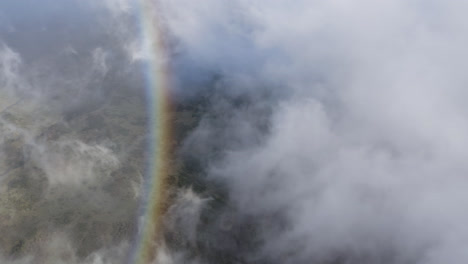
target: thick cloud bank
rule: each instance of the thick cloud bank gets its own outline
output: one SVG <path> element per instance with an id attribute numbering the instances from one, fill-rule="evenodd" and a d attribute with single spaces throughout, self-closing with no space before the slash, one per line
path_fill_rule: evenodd
<path id="1" fill-rule="evenodd" d="M 463 12 L 468 6 L 460 1 L 253 1 L 172 1 L 161 1 L 169 32 L 178 40 L 181 59 L 195 68 L 207 69 L 222 75 L 218 88 L 229 90 L 228 94 L 255 99 L 239 105 L 213 99 L 211 114 L 204 119 L 186 142 L 187 150 L 207 155 L 216 149 L 217 153 L 208 163 L 208 179 L 226 182 L 230 200 L 240 215 L 259 219 L 258 236 L 260 247 L 245 256 L 246 261 L 256 263 L 459 263 L 467 261 L 468 231 L 466 224 L 468 216 L 464 209 L 467 202 L 468 109 L 466 103 L 468 78 L 464 70 L 468 67 L 468 20 Z M 264 104 L 271 114 L 257 114 Z M 257 128 L 261 122 L 268 124 L 266 129 Z M 266 91 L 274 96 L 261 96 Z"/>

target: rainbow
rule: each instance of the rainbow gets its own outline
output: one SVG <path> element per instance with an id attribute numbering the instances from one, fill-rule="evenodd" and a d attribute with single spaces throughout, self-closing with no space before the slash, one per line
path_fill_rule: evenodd
<path id="1" fill-rule="evenodd" d="M 171 169 L 170 162 L 173 142 L 171 120 L 171 100 L 170 96 L 171 84 L 168 50 L 165 41 L 161 22 L 158 13 L 157 2 L 153 0 L 138 0 L 138 7 L 142 38 L 145 51 L 149 56 L 145 69 L 150 130 L 150 157 L 146 178 L 142 211 L 143 219 L 131 254 L 129 263 L 142 264 L 153 263 L 156 256 L 157 249 L 160 245 L 162 229 L 161 215 L 165 209 L 167 201 L 168 177 Z"/>

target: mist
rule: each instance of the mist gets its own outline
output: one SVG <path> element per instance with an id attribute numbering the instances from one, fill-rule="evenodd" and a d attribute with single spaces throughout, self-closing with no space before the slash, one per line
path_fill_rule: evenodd
<path id="1" fill-rule="evenodd" d="M 142 65 L 132 57 L 137 50 L 128 49 L 129 45 L 139 40 L 139 33 L 134 30 L 136 22 L 124 2 L 110 1 L 98 3 L 91 1 L 3 1 L 0 5 L 0 217 L 0 263 L 126 263 L 138 226 L 137 222 L 146 161 L 147 122 Z"/>
<path id="2" fill-rule="evenodd" d="M 464 12 L 468 5 L 459 1 L 358 1 L 210 0 L 159 0 L 157 6 L 169 52 L 174 110 L 175 152 L 168 209 L 163 217 L 164 235 L 158 245 L 155 264 L 198 263 L 348 263 L 414 264 L 462 263 L 467 261 L 468 215 L 463 209 L 467 203 L 468 108 L 465 101 L 468 78 L 464 71 L 468 66 L 468 21 Z M 149 57 L 141 47 L 143 40 L 136 1 L 127 0 L 85 1 L 7 1 L 0 4 L 0 189 L 0 261 L 7 263 L 127 263 L 136 235 L 141 231 L 140 214 L 148 157 L 148 136 L 144 70 Z"/>

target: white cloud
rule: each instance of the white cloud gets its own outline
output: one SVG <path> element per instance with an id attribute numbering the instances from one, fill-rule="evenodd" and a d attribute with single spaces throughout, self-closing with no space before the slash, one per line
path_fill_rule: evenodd
<path id="1" fill-rule="evenodd" d="M 84 183 L 91 184 L 104 179 L 101 177 L 108 177 L 111 172 L 117 168 L 119 164 L 119 160 L 110 149 L 100 145 L 96 145 L 92 146 L 77 140 L 62 140 L 62 141 L 46 143 L 37 143 L 32 149 L 32 158 L 40 168 L 44 170 L 51 185 L 64 184 L 80 185 Z M 102 178 L 98 179 L 98 175 Z"/>
<path id="2" fill-rule="evenodd" d="M 103 75 L 106 75 L 109 69 L 108 67 L 109 67 L 107 62 L 109 54 L 102 48 L 100 47 L 93 49 L 92 55 L 93 63 L 93 68 L 98 72 Z"/>
<path id="3" fill-rule="evenodd" d="M 229 183 L 231 196 L 243 212 L 260 216 L 280 211 L 290 224 L 290 228 L 266 230 L 264 250 L 258 255 L 282 263 L 306 263 L 342 258 L 349 263 L 428 263 L 463 262 L 467 257 L 464 252 L 468 239 L 467 214 L 462 211 L 468 199 L 464 191 L 468 187 L 466 158 L 468 149 L 468 110 L 466 103 L 468 78 L 464 71 L 467 67 L 468 21 L 462 14 L 467 5 L 458 1 L 290 1 L 200 1 L 196 3 L 177 1 L 163 1 L 169 30 L 181 42 L 182 50 L 200 66 L 219 70 L 236 88 L 247 77 L 259 84 L 279 84 L 282 90 L 274 93 L 287 95 L 279 107 L 275 107 L 271 123 L 272 128 L 264 143 L 242 149 L 229 149 L 233 142 L 220 142 L 225 148 L 226 157 L 219 163 L 212 164 L 212 177 L 222 177 Z M 228 139 L 240 135 L 247 141 L 243 122 L 252 118 L 252 113 L 234 109 L 240 116 L 228 120 Z M 203 123 L 190 139 L 202 147 L 215 138 L 203 136 L 218 128 Z"/>
<path id="4" fill-rule="evenodd" d="M 0 43 L 0 86 L 4 91 L 13 92 L 17 89 L 20 84 L 20 79 L 19 75 L 20 73 L 20 69 L 22 62 L 20 55 L 5 44 Z"/>

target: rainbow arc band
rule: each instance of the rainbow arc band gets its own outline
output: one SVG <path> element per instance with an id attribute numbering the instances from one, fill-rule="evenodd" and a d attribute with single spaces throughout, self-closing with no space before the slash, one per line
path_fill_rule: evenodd
<path id="1" fill-rule="evenodd" d="M 154 0 L 138 0 L 138 7 L 142 38 L 145 51 L 149 56 L 145 70 L 150 130 L 150 151 L 146 179 L 143 205 L 141 209 L 144 217 L 134 247 L 133 253 L 130 257 L 130 263 L 141 264 L 152 263 L 156 257 L 157 249 L 161 242 L 162 228 L 161 216 L 166 206 L 168 193 L 168 179 L 171 168 L 171 155 L 173 148 L 172 127 L 171 123 L 172 115 L 171 83 L 168 48 L 165 42 L 164 33 L 158 9 L 158 2 Z"/>

